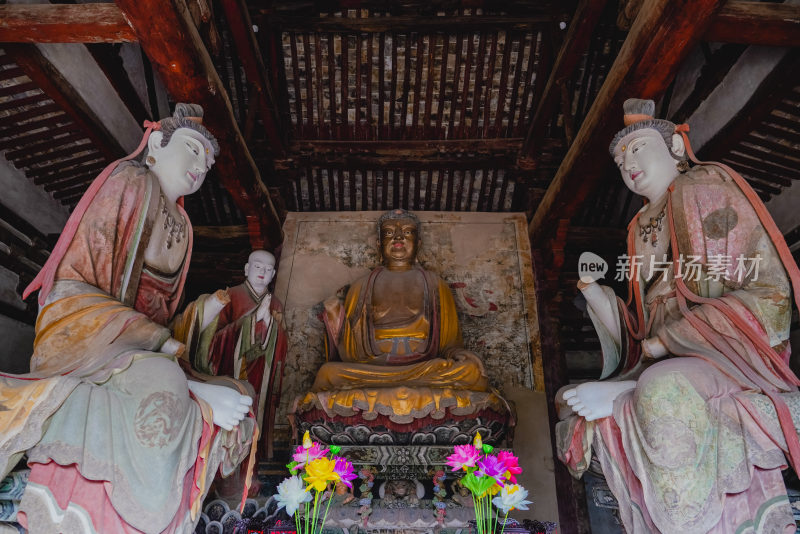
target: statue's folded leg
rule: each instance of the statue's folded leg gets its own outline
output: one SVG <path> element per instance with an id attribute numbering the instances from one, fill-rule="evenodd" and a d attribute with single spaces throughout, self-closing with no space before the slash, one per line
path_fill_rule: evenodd
<path id="1" fill-rule="evenodd" d="M 438 358 L 414 364 L 397 366 L 383 366 L 360 363 L 338 362 L 329 362 L 321 366 L 311 391 L 326 391 L 340 389 L 366 388 L 400 384 L 410 387 L 418 386 L 431 387 L 447 387 L 457 389 L 467 389 L 475 391 L 484 391 L 488 389 L 488 380 L 482 371 L 481 366 L 469 359 L 459 361 Z"/>
<path id="2" fill-rule="evenodd" d="M 21 508 L 30 530 L 38 532 L 52 531 L 52 517 L 64 516 L 67 522 L 88 521 L 97 532 L 115 531 L 106 529 L 118 524 L 127 525 L 123 531 L 162 531 L 170 525 L 181 526 L 188 519 L 199 446 L 209 427 L 203 419 L 200 407 L 189 395 L 186 378 L 179 366 L 171 359 L 147 352 L 136 359 L 128 369 L 114 375 L 104 384 L 81 383 L 50 419 L 49 426 L 40 443 L 29 452 L 29 462 L 32 467 L 29 486 Z M 68 531 L 62 524 L 55 528 Z"/>
<path id="3" fill-rule="evenodd" d="M 622 394 L 614 403 L 614 415 L 594 422 L 592 444 L 610 488 L 620 502 L 620 513 L 628 532 L 734 532 L 749 521 L 761 528 L 768 524 L 777 527 L 765 531 L 780 532 L 794 524 L 779 469 L 786 463 L 782 451 L 764 432 L 759 423 L 746 408 L 741 399 L 744 389 L 710 364 L 697 358 L 677 358 L 651 366 L 640 378 L 636 389 Z"/>

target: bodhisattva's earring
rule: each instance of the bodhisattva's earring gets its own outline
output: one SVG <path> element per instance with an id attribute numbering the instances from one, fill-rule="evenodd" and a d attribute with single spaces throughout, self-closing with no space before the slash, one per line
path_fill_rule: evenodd
<path id="1" fill-rule="evenodd" d="M 151 167 L 155 165 L 156 164 L 156 160 L 153 155 L 148 155 L 146 158 L 146 164 Z"/>

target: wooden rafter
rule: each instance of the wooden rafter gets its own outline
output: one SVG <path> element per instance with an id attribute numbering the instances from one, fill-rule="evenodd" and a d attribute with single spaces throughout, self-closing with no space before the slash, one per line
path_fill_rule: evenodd
<path id="1" fill-rule="evenodd" d="M 54 101 L 56 105 L 68 115 L 92 141 L 94 146 L 107 158 L 109 162 L 123 156 L 125 152 L 84 99 L 77 91 L 43 55 L 35 45 L 29 44 L 4 44 L 3 48 L 5 52 L 46 95 Z"/>
<path id="2" fill-rule="evenodd" d="M 217 138 L 221 149 L 216 161 L 216 172 L 222 183 L 246 217 L 250 231 L 251 244 L 255 247 L 275 247 L 282 241 L 280 221 L 255 163 L 247 147 L 234 117 L 232 106 L 221 80 L 191 18 L 185 3 L 178 0 L 119 0 L 117 4 L 133 26 L 143 49 L 158 72 L 167 89 L 175 99 L 202 105 L 205 111 L 204 123 Z"/>
<path id="3" fill-rule="evenodd" d="M 606 4 L 607 0 L 581 0 L 572 19 L 566 36 L 557 57 L 541 98 L 538 103 L 525 140 L 519 154 L 520 162 L 519 166 L 524 168 L 533 166 L 533 158 L 534 152 L 546 134 L 545 128 L 550 120 L 562 89 L 574 70 L 582 55 L 588 47 L 592 33 L 598 22 Z"/>
<path id="4" fill-rule="evenodd" d="M 784 57 L 761 83 L 743 109 L 727 124 L 716 133 L 698 152 L 699 157 L 711 160 L 715 160 L 726 156 L 729 148 L 734 144 L 742 140 L 752 132 L 759 129 L 764 122 L 769 122 L 770 113 L 785 95 L 790 93 L 794 87 L 800 83 L 800 50 L 795 49 L 788 52 Z"/>
<path id="5" fill-rule="evenodd" d="M 239 58 L 242 63 L 248 80 L 255 90 L 259 101 L 257 106 L 269 143 L 271 150 L 275 157 L 284 157 L 286 149 L 286 139 L 281 127 L 275 99 L 275 89 L 269 81 L 264 63 L 253 30 L 253 26 L 243 0 L 222 0 L 221 2 L 232 34 L 234 39 Z"/>
<path id="6" fill-rule="evenodd" d="M 0 42 L 55 43 L 91 43 L 136 41 L 135 33 L 117 6 L 112 3 L 89 3 L 85 4 L 12 4 L 0 5 Z"/>
<path id="7" fill-rule="evenodd" d="M 607 154 L 608 140 L 622 125 L 622 102 L 629 97 L 655 98 L 662 94 L 674 77 L 682 61 L 693 45 L 702 37 L 713 17 L 724 2 L 720 0 L 659 0 L 643 4 L 628 36 L 575 140 L 559 168 L 530 224 L 529 229 L 533 241 L 540 246 L 552 238 L 559 219 L 571 218 L 605 176 L 609 166 L 597 164 L 602 161 L 610 161 Z"/>

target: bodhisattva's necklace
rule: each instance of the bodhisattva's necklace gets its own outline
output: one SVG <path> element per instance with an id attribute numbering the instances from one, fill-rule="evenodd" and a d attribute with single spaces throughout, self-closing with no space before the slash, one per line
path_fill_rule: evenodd
<path id="1" fill-rule="evenodd" d="M 166 234 L 166 248 L 170 249 L 173 243 L 179 243 L 186 238 L 186 223 L 183 217 L 181 215 L 179 220 L 174 216 L 167 207 L 165 197 L 161 193 L 159 203 L 161 213 L 163 217 L 163 229 L 167 230 Z"/>
<path id="2" fill-rule="evenodd" d="M 639 229 L 639 234 L 643 243 L 650 243 L 651 246 L 655 247 L 658 242 L 657 233 L 663 229 L 663 221 L 666 211 L 666 202 L 660 212 L 656 217 L 650 217 L 648 222 L 644 224 L 638 223 Z"/>

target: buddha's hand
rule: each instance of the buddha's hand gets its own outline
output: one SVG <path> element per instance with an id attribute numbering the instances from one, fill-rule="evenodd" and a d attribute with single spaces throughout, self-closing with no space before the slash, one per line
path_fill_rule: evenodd
<path id="1" fill-rule="evenodd" d="M 188 385 L 193 394 L 205 401 L 211 406 L 213 415 L 213 423 L 226 430 L 231 430 L 240 423 L 248 413 L 253 402 L 252 398 L 246 395 L 242 395 L 235 390 L 226 386 L 210 384 L 189 380 Z"/>
<path id="2" fill-rule="evenodd" d="M 270 307 L 272 295 L 268 292 L 263 298 L 256 311 L 256 323 L 260 321 L 263 322 L 267 327 L 272 318 L 270 312 Z"/>
<path id="3" fill-rule="evenodd" d="M 588 421 L 604 418 L 612 415 L 614 400 L 621 394 L 636 387 L 636 381 L 609 381 L 607 382 L 590 382 L 560 391 L 559 394 L 574 413 L 583 417 Z M 556 404 L 559 402 L 557 397 Z"/>

